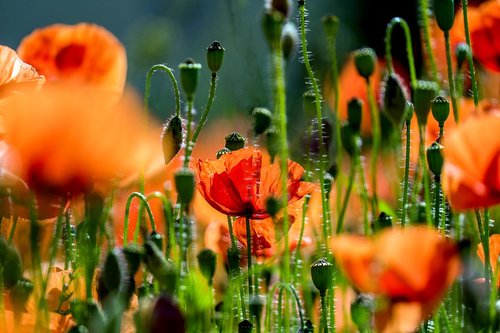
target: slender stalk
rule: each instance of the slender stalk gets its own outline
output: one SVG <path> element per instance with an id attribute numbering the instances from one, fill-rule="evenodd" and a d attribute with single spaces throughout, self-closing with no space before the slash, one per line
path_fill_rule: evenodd
<path id="1" fill-rule="evenodd" d="M 149 204 L 146 197 L 142 193 L 136 192 L 132 192 L 129 196 L 127 200 L 125 211 L 124 222 L 124 235 L 123 244 L 125 247 L 128 243 L 129 216 L 131 203 L 134 198 L 138 198 L 145 207 L 147 211 L 148 215 L 150 219 L 151 227 L 152 231 L 156 231 L 156 226 L 152 212 Z M 135 230 L 134 235 L 134 242 L 137 243 L 139 231 L 139 223 L 138 223 Z"/>
<path id="2" fill-rule="evenodd" d="M 190 154 L 190 147 L 189 149 L 191 137 L 192 117 L 194 102 L 193 98 L 192 97 L 187 99 L 187 125 L 186 138 L 187 146 L 185 152 L 183 166 L 184 168 L 188 168 L 189 164 L 189 159 L 190 155 L 188 155 L 188 153 Z"/>
<path id="3" fill-rule="evenodd" d="M 367 78 L 367 87 L 369 100 L 370 112 L 372 123 L 373 143 L 371 155 L 371 161 L 370 166 L 371 172 L 372 202 L 372 217 L 375 218 L 378 208 L 377 185 L 377 162 L 379 155 L 380 151 L 381 137 L 381 132 L 380 117 L 378 107 L 377 107 L 374 95 L 372 82 Z"/>
<path id="4" fill-rule="evenodd" d="M 204 111 L 196 128 L 192 138 L 186 148 L 186 154 L 185 159 L 189 161 L 192 151 L 200 133 L 206 121 L 212 106 L 213 101 L 215 96 L 217 77 L 217 73 L 213 72 L 211 76 L 209 95 Z"/>
<path id="5" fill-rule="evenodd" d="M 306 195 L 304 199 L 304 203 L 302 209 L 301 227 L 297 244 L 295 251 L 294 256 L 293 255 L 295 262 L 294 267 L 298 266 L 297 265 L 297 262 L 300 256 L 300 251 L 304 233 L 305 227 L 306 216 L 309 202 L 310 198 L 310 195 Z"/>
<path id="6" fill-rule="evenodd" d="M 321 325 L 319 331 L 321 332 L 328 333 L 327 313 L 326 298 L 325 292 L 321 292 L 323 293 L 320 293 L 321 305 Z"/>
<path id="7" fill-rule="evenodd" d="M 445 232 L 445 225 L 440 223 L 441 200 L 441 188 L 440 177 L 435 175 L 434 180 L 434 225 L 437 229 L 441 224 L 442 231 L 444 235 Z"/>
<path id="8" fill-rule="evenodd" d="M 174 229 L 172 220 L 173 216 L 169 200 L 165 194 L 158 191 L 156 191 L 151 193 L 146 196 L 146 200 L 149 202 L 152 198 L 156 198 L 160 200 L 162 204 L 164 213 L 165 221 L 166 225 L 165 226 L 167 243 L 165 251 L 165 258 L 169 258 L 171 249 L 175 241 Z"/>
<path id="9" fill-rule="evenodd" d="M 300 23 L 301 47 L 304 64 L 310 80 L 315 96 L 315 103 L 318 122 L 319 148 L 320 153 L 319 156 L 319 176 L 320 188 L 324 190 L 324 185 L 325 163 L 324 159 L 326 151 L 323 140 L 322 115 L 321 104 L 321 96 L 318 84 L 313 72 L 309 59 L 307 49 L 307 45 L 305 21 L 305 1 L 299 1 Z M 327 255 L 328 241 L 328 226 L 330 222 L 328 220 L 328 209 L 329 209 L 325 191 L 321 190 L 321 194 L 323 225 L 323 242 L 324 254 Z"/>
<path id="10" fill-rule="evenodd" d="M 484 221 L 483 225 L 484 229 L 483 235 L 484 239 L 483 245 L 484 249 L 485 261 L 485 283 L 487 295 L 490 295 L 491 289 L 491 282 L 490 280 L 492 276 L 492 269 L 490 261 L 489 234 L 490 236 L 489 227 L 489 211 L 485 208 L 483 217 Z"/>
<path id="11" fill-rule="evenodd" d="M 467 0 L 461 0 L 464 25 L 464 30 L 465 34 L 466 42 L 469 47 L 470 53 L 467 57 L 472 85 L 473 96 L 475 108 L 477 109 L 479 101 L 478 92 L 478 83 L 476 79 L 474 66 L 473 59 L 473 50 L 471 44 L 470 36 L 468 19 Z"/>
<path id="12" fill-rule="evenodd" d="M 419 124 L 419 135 L 420 139 L 419 152 L 419 162 L 421 173 L 423 189 L 424 189 L 424 199 L 426 203 L 425 209 L 426 220 L 429 227 L 432 223 L 431 211 L 430 207 L 427 203 L 430 203 L 430 192 L 429 185 L 428 170 L 426 166 L 425 147 L 425 125 Z"/>
<path id="13" fill-rule="evenodd" d="M 419 7 L 421 16 L 421 20 L 419 20 L 420 25 L 423 32 L 423 39 L 425 48 L 429 61 L 432 73 L 432 77 L 435 82 L 439 82 L 437 68 L 432 48 L 430 39 L 429 22 L 429 10 L 430 12 L 428 0 L 419 0 Z"/>
<path id="14" fill-rule="evenodd" d="M 156 64 L 151 67 L 147 73 L 146 78 L 145 92 L 144 99 L 144 108 L 147 113 L 150 94 L 151 80 L 152 75 L 157 71 L 162 71 L 168 75 L 171 80 L 175 96 L 176 110 L 176 115 L 180 117 L 180 96 L 177 82 L 173 73 L 173 70 L 164 64 Z"/>
<path id="15" fill-rule="evenodd" d="M 406 43 L 406 48 L 409 67 L 410 72 L 411 86 L 415 86 L 417 80 L 415 66 L 414 62 L 413 49 L 410 31 L 409 27 L 406 21 L 399 17 L 394 17 L 390 22 L 387 27 L 386 31 L 385 40 L 385 51 L 386 55 L 387 67 L 390 73 L 394 72 L 392 57 L 391 48 L 392 34 L 393 26 L 400 25 L 404 32 Z"/>
<path id="16" fill-rule="evenodd" d="M 405 224 L 407 212 L 409 184 L 409 179 L 410 159 L 411 137 L 411 131 L 410 126 L 411 120 L 408 120 L 405 122 L 406 126 L 406 135 L 405 158 L 405 168 L 404 173 L 403 194 L 402 211 L 401 222 L 401 226 L 405 228 Z"/>
<path id="17" fill-rule="evenodd" d="M 343 226 L 344 218 L 347 207 L 347 206 L 352 189 L 356 172 L 356 163 L 354 162 L 357 157 L 355 156 L 360 153 L 359 152 L 359 146 L 360 146 L 359 142 L 355 142 L 355 147 L 354 154 L 352 158 L 353 160 L 351 164 L 351 168 L 349 176 L 349 180 L 347 188 L 344 199 L 342 208 L 339 214 L 339 217 L 336 230 L 336 234 L 340 234 L 343 230 Z M 355 140 L 358 141 L 360 140 Z"/>
<path id="18" fill-rule="evenodd" d="M 245 220 L 246 224 L 246 228 L 247 248 L 247 264 L 248 270 L 247 274 L 248 278 L 248 289 L 249 297 L 253 295 L 252 271 L 252 249 L 251 234 L 250 221 L 250 217 L 246 216 Z"/>
<path id="19" fill-rule="evenodd" d="M 370 232 L 369 230 L 368 205 L 368 195 L 367 186 L 365 178 L 363 165 L 362 158 L 360 154 L 356 154 L 354 163 L 355 163 L 357 169 L 357 173 L 360 175 L 359 179 L 361 191 L 361 195 L 363 203 L 362 212 L 363 210 L 363 220 L 364 234 L 369 236 Z M 357 139 L 361 142 L 361 137 Z M 375 218 L 375 216 L 372 217 Z"/>
<path id="20" fill-rule="evenodd" d="M 453 112 L 454 114 L 455 120 L 458 125 L 459 122 L 459 112 L 456 98 L 456 94 L 454 81 L 452 64 L 451 55 L 451 47 L 449 35 L 449 31 L 444 31 L 444 35 L 446 50 L 447 67 L 449 84 L 449 90 L 452 103 Z"/>

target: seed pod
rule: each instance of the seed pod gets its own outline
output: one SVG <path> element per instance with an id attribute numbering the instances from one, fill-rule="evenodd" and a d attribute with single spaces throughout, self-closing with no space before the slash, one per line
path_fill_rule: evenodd
<path id="1" fill-rule="evenodd" d="M 273 197 L 271 196 L 266 199 L 266 210 L 271 217 L 275 217 L 277 213 L 281 210 L 282 206 L 282 204 L 279 198 Z"/>
<path id="2" fill-rule="evenodd" d="M 283 25 L 285 21 L 285 16 L 278 11 L 274 10 L 270 10 L 265 12 L 262 20 L 262 24 L 264 35 L 266 39 L 271 50 L 277 50 L 280 46 L 281 40 L 281 36 Z"/>
<path id="3" fill-rule="evenodd" d="M 468 58 L 471 52 L 470 48 L 467 44 L 462 42 L 463 43 L 458 43 L 455 49 L 455 53 L 457 64 L 457 68 L 461 68 L 463 64 Z"/>
<path id="4" fill-rule="evenodd" d="M 207 280 L 209 285 L 213 285 L 213 278 L 215 273 L 216 267 L 216 259 L 217 255 L 213 251 L 209 249 L 204 249 L 198 253 L 197 257 L 198 263 L 200 270 L 203 275 Z"/>
<path id="5" fill-rule="evenodd" d="M 333 277 L 333 265 L 323 258 L 316 261 L 311 267 L 311 277 L 315 287 L 319 290 L 320 294 L 324 294 L 328 288 L 332 285 Z"/>
<path id="6" fill-rule="evenodd" d="M 207 61 L 208 67 L 212 73 L 214 73 L 218 72 L 222 65 L 224 56 L 225 49 L 223 47 L 218 41 L 213 41 L 207 49 Z"/>
<path id="7" fill-rule="evenodd" d="M 294 24 L 289 22 L 284 25 L 282 32 L 281 39 L 281 45 L 283 57 L 286 61 L 292 60 L 295 55 L 297 51 L 297 47 L 299 38 L 297 30 Z"/>
<path id="8" fill-rule="evenodd" d="M 367 79 L 371 76 L 375 69 L 375 64 L 377 60 L 375 51 L 371 48 L 362 48 L 354 51 L 354 59 L 356 68 L 359 74 L 366 79 Z"/>
<path id="9" fill-rule="evenodd" d="M 265 7 L 267 10 L 276 11 L 280 12 L 285 18 L 289 18 L 291 11 L 291 9 L 292 5 L 290 0 L 266 0 L 266 4 Z"/>
<path id="10" fill-rule="evenodd" d="M 181 83 L 183 90 L 186 95 L 188 99 L 192 99 L 197 88 L 199 72 L 201 68 L 201 64 L 195 63 L 193 59 L 188 59 L 179 65 Z"/>
<path id="11" fill-rule="evenodd" d="M 441 125 L 446 121 L 450 113 L 450 102 L 445 98 L 441 96 L 439 96 L 432 100 L 431 106 L 432 110 L 432 114 L 435 120 Z"/>
<path id="12" fill-rule="evenodd" d="M 434 0 L 434 15 L 437 23 L 440 29 L 445 32 L 449 31 L 452 27 L 454 22 L 455 17 L 455 13 L 454 0 Z"/>
<path id="13" fill-rule="evenodd" d="M 270 155 L 272 163 L 274 160 L 275 156 L 279 153 L 280 149 L 280 142 L 279 133 L 277 129 L 273 126 L 267 130 L 267 149 Z"/>
<path id="14" fill-rule="evenodd" d="M 346 121 L 342 123 L 341 128 L 341 135 L 342 145 L 350 156 L 353 156 L 355 151 L 355 135 L 352 128 L 349 123 L 350 122 Z"/>
<path id="15" fill-rule="evenodd" d="M 218 159 L 224 155 L 228 153 L 231 153 L 231 149 L 230 151 L 229 149 L 224 147 L 225 148 L 220 149 L 216 154 L 216 158 Z"/>
<path id="16" fill-rule="evenodd" d="M 360 331 L 364 331 L 371 326 L 372 318 L 374 310 L 374 302 L 373 298 L 365 294 L 359 294 L 351 304 L 351 317 L 353 321 L 358 327 Z"/>
<path id="17" fill-rule="evenodd" d="M 165 163 L 167 165 L 180 150 L 182 146 L 183 138 L 183 134 L 182 119 L 178 116 L 172 116 L 167 122 L 163 130 L 162 135 L 162 146 Z"/>
<path id="18" fill-rule="evenodd" d="M 195 185 L 195 178 L 194 173 L 191 169 L 187 168 L 181 168 L 175 172 L 174 176 L 176 189 L 178 193 L 179 201 L 187 207 L 190 203 L 194 195 Z"/>
<path id="19" fill-rule="evenodd" d="M 374 230 L 377 232 L 383 229 L 392 227 L 393 223 L 392 219 L 393 220 L 391 215 L 384 213 L 386 212 L 381 212 L 378 217 L 376 227 L 377 225 L 377 230 Z"/>
<path id="20" fill-rule="evenodd" d="M 251 322 L 247 320 L 244 320 L 238 324 L 238 333 L 251 333 L 253 328 L 253 326 Z"/>
<path id="21" fill-rule="evenodd" d="M 332 15 L 328 15 L 323 17 L 321 21 L 322 21 L 323 29 L 328 38 L 336 38 L 338 30 L 339 24 L 339 20 L 337 16 Z"/>
<path id="22" fill-rule="evenodd" d="M 359 133 L 361 127 L 362 117 L 362 110 L 363 102 L 361 99 L 357 98 L 352 98 L 348 103 L 347 109 L 348 115 L 348 121 L 354 133 Z"/>
<path id="23" fill-rule="evenodd" d="M 410 124 L 412 118 L 414 113 L 414 104 L 409 101 L 406 102 L 405 117 L 405 122 L 408 124 Z"/>
<path id="24" fill-rule="evenodd" d="M 427 149 L 426 153 L 429 170 L 437 177 L 441 176 L 441 172 L 443 164 L 444 147 L 437 142 L 433 142 Z"/>
<path id="25" fill-rule="evenodd" d="M 254 108 L 251 114 L 253 121 L 253 128 L 255 135 L 259 135 L 265 132 L 271 125 L 273 117 L 272 113 L 266 108 Z"/>
<path id="26" fill-rule="evenodd" d="M 427 119 L 428 115 L 431 110 L 431 103 L 433 99 L 434 99 L 439 88 L 435 82 L 431 81 L 423 81 L 421 80 L 416 82 L 416 84 L 413 88 L 414 94 L 413 92 L 414 105 L 415 111 L 419 125 L 424 125 L 427 123 Z"/>
<path id="27" fill-rule="evenodd" d="M 249 300 L 249 305 L 250 315 L 253 317 L 261 317 L 262 315 L 262 311 L 265 304 L 265 299 L 263 296 L 257 295 L 252 295 Z"/>
<path id="28" fill-rule="evenodd" d="M 383 83 L 383 85 L 381 89 L 382 93 L 383 106 L 383 110 L 393 124 L 397 129 L 401 128 L 403 122 L 405 118 L 406 104 L 408 97 L 408 93 L 404 87 L 401 79 L 396 73 L 392 73 L 387 76 Z"/>
<path id="29" fill-rule="evenodd" d="M 244 148 L 245 142 L 246 141 L 244 137 L 240 134 L 236 132 L 233 132 L 225 137 L 225 147 L 231 151 L 235 151 Z"/>

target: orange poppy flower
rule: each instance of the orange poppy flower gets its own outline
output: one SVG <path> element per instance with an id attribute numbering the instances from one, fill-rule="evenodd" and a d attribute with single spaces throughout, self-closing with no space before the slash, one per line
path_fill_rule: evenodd
<path id="1" fill-rule="evenodd" d="M 34 67 L 23 62 L 16 53 L 15 51 L 6 46 L 0 45 L 0 98 L 8 91 L 17 87 L 31 84 L 35 86 L 41 85 L 45 81 L 44 77 L 38 74 Z"/>
<path id="2" fill-rule="evenodd" d="M 46 76 L 48 81 L 70 81 L 98 88 L 118 96 L 122 93 L 126 80 L 127 62 L 125 49 L 115 36 L 104 28 L 94 24 L 82 23 L 75 25 L 69 25 L 57 24 L 38 29 L 23 39 L 18 48 L 18 53 L 21 58 L 36 68 L 38 72 Z"/>
<path id="3" fill-rule="evenodd" d="M 461 124 L 452 133 L 445 137 L 444 145 L 445 149 L 445 161 L 443 170 L 443 186 L 447 197 L 455 210 L 463 210 L 491 206 L 500 202 L 500 136 L 498 132 L 500 128 L 500 115 L 496 113 L 490 113 L 470 120 Z"/>
<path id="4" fill-rule="evenodd" d="M 118 177 L 138 171 L 151 155 L 140 125 L 144 120 L 138 101 L 129 96 L 125 96 L 121 103 L 112 106 L 88 91 L 75 91 L 71 86 L 46 87 L 42 92 L 33 92 L 10 98 L 4 106 L 6 134 L 5 140 L 9 147 L 5 160 L 6 167 L 25 181 L 31 189 L 39 192 L 62 195 L 69 193 L 74 194 L 91 190 L 96 183 L 108 183 Z"/>
<path id="5" fill-rule="evenodd" d="M 481 4 L 477 7 L 468 7 L 468 19 L 471 42 L 474 57 L 478 60 L 478 62 L 488 69 L 495 72 L 500 72 L 500 61 L 498 60 L 500 56 L 500 2 L 496 0 L 490 0 Z M 464 23 L 462 12 L 457 13 L 453 27 L 450 32 L 450 38 L 455 45 L 459 42 L 465 42 Z"/>
<path id="6" fill-rule="evenodd" d="M 500 254 L 500 234 L 494 234 L 490 236 L 489 241 L 489 258 L 491 267 L 494 273 L 497 269 L 497 265 Z M 480 259 L 483 263 L 484 265 L 485 261 L 485 257 L 484 250 L 481 242 L 478 246 L 477 253 Z M 498 282 L 497 280 L 497 285 L 500 289 L 500 278 Z"/>
<path id="7" fill-rule="evenodd" d="M 352 235 L 342 235 L 331 240 L 332 251 L 340 268 L 357 289 L 366 293 L 372 293 L 387 300 L 389 305 L 376 310 L 376 323 L 378 330 L 386 332 L 404 332 L 413 330 L 419 322 L 432 313 L 445 293 L 460 271 L 460 263 L 458 250 L 456 246 L 441 236 L 439 232 L 423 226 L 417 226 L 404 229 L 393 228 L 384 230 L 371 239 Z M 410 321 L 399 321 L 400 317 L 404 313 Z M 404 324 L 415 326 L 411 329 L 400 327 Z"/>
<path id="8" fill-rule="evenodd" d="M 278 162 L 270 163 L 269 159 L 263 159 L 262 154 L 259 150 L 252 148 L 245 148 L 223 155 L 220 159 L 213 161 L 208 160 L 204 161 L 198 160 L 196 164 L 197 182 L 197 188 L 208 203 L 218 211 L 231 216 L 248 216 L 252 219 L 263 219 L 269 217 L 266 208 L 266 200 L 271 197 L 281 197 L 280 167 Z M 300 181 L 304 169 L 298 164 L 292 161 L 288 161 L 288 179 L 287 184 L 289 204 L 295 202 L 314 189 L 314 184 Z"/>

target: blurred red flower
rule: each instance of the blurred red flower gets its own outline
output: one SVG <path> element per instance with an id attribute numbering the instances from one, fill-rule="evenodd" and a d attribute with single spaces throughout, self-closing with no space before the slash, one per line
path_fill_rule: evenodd
<path id="1" fill-rule="evenodd" d="M 491 267 L 493 272 L 496 272 L 497 268 L 498 259 L 500 255 L 500 234 L 494 234 L 489 237 L 489 258 Z M 483 246 L 481 242 L 478 246 L 477 253 L 480 259 L 483 263 L 484 265 L 485 261 L 485 256 Z M 497 282 L 497 285 L 500 289 L 500 278 Z"/>

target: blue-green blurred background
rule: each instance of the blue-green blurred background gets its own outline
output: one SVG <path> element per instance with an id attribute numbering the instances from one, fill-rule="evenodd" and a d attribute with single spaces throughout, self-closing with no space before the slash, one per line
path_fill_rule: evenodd
<path id="1" fill-rule="evenodd" d="M 219 40 L 226 49 L 225 59 L 218 83 L 218 89 L 211 120 L 221 116 L 245 119 L 254 106 L 271 106 L 269 53 L 261 29 L 261 21 L 264 5 L 264 0 L 90 0 L 83 1 L 52 0 L 1 0 L 0 5 L 0 43 L 16 49 L 23 37 L 36 28 L 55 23 L 91 22 L 104 26 L 116 35 L 126 45 L 129 65 L 128 82 L 142 92 L 147 69 L 155 63 L 165 63 L 176 69 L 178 64 L 189 56 L 204 65 L 196 98 L 198 109 L 204 105 L 208 94 L 209 73 L 205 65 L 205 49 L 214 40 Z M 325 37 L 321 24 L 321 17 L 327 14 L 337 15 L 341 22 L 337 45 L 340 66 L 350 51 L 362 46 L 372 46 L 382 57 L 385 26 L 393 16 L 401 16 L 409 22 L 412 30 L 418 66 L 420 64 L 416 6 L 416 0 L 400 1 L 396 0 L 386 1 L 358 0 L 339 1 L 327 0 L 310 0 L 305 4 L 309 11 L 308 37 L 310 50 L 313 55 L 313 65 L 321 82 L 328 73 L 331 64 L 326 51 Z M 305 81 L 306 73 L 298 55 L 287 64 L 287 102 L 291 134 L 305 126 L 303 121 L 301 95 L 306 90 Z M 170 87 L 165 78 L 158 74 L 154 76 L 152 92 L 151 106 L 160 121 L 173 112 L 174 103 Z M 403 35 L 395 30 L 394 58 L 400 58 L 405 65 Z M 297 4 L 293 1 L 290 22 L 297 23 Z"/>

